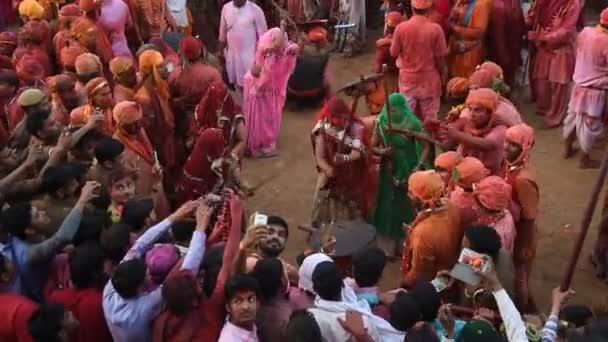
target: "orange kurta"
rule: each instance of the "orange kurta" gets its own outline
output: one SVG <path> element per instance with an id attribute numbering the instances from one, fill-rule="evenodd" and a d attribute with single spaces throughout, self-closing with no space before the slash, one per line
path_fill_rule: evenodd
<path id="1" fill-rule="evenodd" d="M 437 272 L 442 270 L 451 269 L 457 261 L 461 246 L 461 242 L 464 232 L 461 222 L 460 212 L 455 206 L 448 202 L 444 208 L 431 213 L 425 218 L 414 220 L 418 222 L 412 228 L 409 233 L 404 251 L 404 263 L 402 270 L 404 276 L 403 281 L 405 285 L 409 286 L 420 280 L 430 281 L 435 277 Z M 425 215 L 424 211 L 418 215 Z"/>
<path id="2" fill-rule="evenodd" d="M 449 43 L 449 56 L 448 61 L 450 77 L 464 77 L 468 78 L 475 70 L 476 66 L 482 63 L 485 55 L 485 46 L 484 42 L 488 24 L 491 6 L 489 1 L 485 0 L 471 0 L 467 1 L 459 1 L 452 10 L 452 16 L 458 18 L 457 22 L 457 26 L 450 36 Z M 468 23 L 464 22 L 469 1 L 475 1 Z"/>

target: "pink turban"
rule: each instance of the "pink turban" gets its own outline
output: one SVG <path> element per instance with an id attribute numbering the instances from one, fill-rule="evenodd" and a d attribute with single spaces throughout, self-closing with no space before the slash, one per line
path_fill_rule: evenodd
<path id="1" fill-rule="evenodd" d="M 469 77 L 469 81 L 471 86 L 478 88 L 490 88 L 494 79 L 493 74 L 489 70 L 485 69 L 479 68 Z"/>
<path id="2" fill-rule="evenodd" d="M 458 163 L 454 169 L 453 174 L 453 179 L 457 184 L 463 188 L 468 189 L 472 188 L 473 184 L 477 183 L 486 177 L 489 173 L 482 162 L 478 159 L 473 157 L 465 157 Z"/>
<path id="3" fill-rule="evenodd" d="M 452 151 L 448 151 L 438 155 L 435 159 L 434 164 L 435 168 L 439 167 L 440 168 L 447 171 L 452 171 L 453 168 L 462 160 L 462 156 L 458 152 Z"/>
<path id="4" fill-rule="evenodd" d="M 521 147 L 522 151 L 519 157 L 512 163 L 515 164 L 527 160 L 529 156 L 531 148 L 533 147 L 535 141 L 534 136 L 534 132 L 533 128 L 524 123 L 520 123 L 507 129 L 506 134 L 506 140 L 517 145 Z"/>
<path id="5" fill-rule="evenodd" d="M 600 19 L 600 23 L 603 25 L 608 25 L 608 7 L 601 12 Z"/>
<path id="6" fill-rule="evenodd" d="M 474 104 L 479 105 L 489 110 L 494 113 L 497 107 L 498 103 L 498 96 L 496 92 L 491 89 L 487 88 L 481 88 L 479 89 L 471 90 L 468 95 L 466 102 L 467 106 Z"/>
<path id="7" fill-rule="evenodd" d="M 489 176 L 480 181 L 474 189 L 474 194 L 482 206 L 490 210 L 499 211 L 506 209 L 510 206 L 512 198 L 512 191 L 511 187 L 503 178 L 496 176 Z"/>

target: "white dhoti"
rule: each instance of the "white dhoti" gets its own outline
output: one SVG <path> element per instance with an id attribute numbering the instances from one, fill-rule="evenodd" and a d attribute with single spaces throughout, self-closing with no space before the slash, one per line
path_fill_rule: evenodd
<path id="1" fill-rule="evenodd" d="M 608 91 L 599 89 L 596 89 L 575 85 L 572 91 L 568 109 L 568 114 L 563 124 L 563 136 L 566 138 L 575 131 L 581 150 L 585 153 L 589 154 L 595 142 L 603 133 L 607 113 L 606 98 Z"/>

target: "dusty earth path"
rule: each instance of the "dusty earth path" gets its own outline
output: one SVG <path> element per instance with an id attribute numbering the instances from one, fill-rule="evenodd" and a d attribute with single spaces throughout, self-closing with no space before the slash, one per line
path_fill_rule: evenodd
<path id="1" fill-rule="evenodd" d="M 580 170 L 577 166 L 578 159 L 563 160 L 561 154 L 561 129 L 546 130 L 542 128 L 542 122 L 535 116 L 532 105 L 520 99 L 520 108 L 526 121 L 536 129 L 536 140 L 532 161 L 535 165 L 541 192 L 541 204 L 539 224 L 540 236 L 537 256 L 531 278 L 531 288 L 541 310 L 549 310 L 551 290 L 559 284 L 569 258 L 576 234 L 577 226 L 598 170 Z M 305 233 L 295 228 L 300 224 L 308 224 L 316 175 L 310 140 L 310 133 L 318 108 L 297 108 L 288 105 L 284 112 L 279 144 L 280 155 L 276 158 L 257 160 L 249 159 L 245 161 L 244 174 L 251 185 L 261 187 L 247 202 L 248 213 L 256 211 L 283 216 L 290 224 L 290 235 L 285 256 L 288 261 L 295 262 L 295 258 L 306 246 Z M 596 212 L 576 273 L 572 288 L 577 289 L 577 297 L 572 301 L 593 305 L 607 303 L 608 286 L 595 278 L 588 257 L 597 233 L 598 216 Z M 371 45 L 366 54 L 355 58 L 345 59 L 338 55 L 333 56 L 330 65 L 337 85 L 341 85 L 372 71 L 373 57 Z M 387 264 L 382 281 L 384 289 L 399 286 L 399 262 Z M 602 153 L 599 149 L 595 155 L 599 159 Z M 358 110 L 364 111 L 362 102 Z M 600 147 L 606 145 L 601 141 Z"/>

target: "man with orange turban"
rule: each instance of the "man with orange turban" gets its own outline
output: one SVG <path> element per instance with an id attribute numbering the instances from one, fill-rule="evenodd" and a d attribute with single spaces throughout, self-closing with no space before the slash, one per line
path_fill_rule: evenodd
<path id="1" fill-rule="evenodd" d="M 422 121 L 436 118 L 439 111 L 442 86 L 447 80 L 447 72 L 445 58 L 448 52 L 444 33 L 440 26 L 429 19 L 427 15 L 432 5 L 432 0 L 413 0 L 412 5 L 414 14 L 412 18 L 398 26 L 395 31 L 390 49 L 391 55 L 397 58 L 397 64 L 399 68 L 399 90 L 408 100 L 410 107 Z"/>
<path id="2" fill-rule="evenodd" d="M 113 95 L 115 102 L 129 101 L 133 101 L 135 94 L 135 88 L 137 85 L 137 76 L 135 66 L 135 61 L 129 57 L 120 56 L 114 58 L 110 61 L 109 68 L 112 75 L 114 83 Z"/>
<path id="3" fill-rule="evenodd" d="M 62 48 L 76 43 L 76 41 L 72 38 L 71 29 L 72 24 L 82 13 L 81 9 L 75 4 L 70 4 L 63 6 L 59 12 L 58 18 L 57 31 L 52 40 L 54 50 L 56 55 L 58 56 Z"/>
<path id="4" fill-rule="evenodd" d="M 87 101 L 86 84 L 91 80 L 97 77 L 102 77 L 103 67 L 100 60 L 98 56 L 92 53 L 86 53 L 82 54 L 77 57 L 74 64 L 77 77 L 76 90 L 79 95 L 81 103 L 85 103 Z"/>
<path id="5" fill-rule="evenodd" d="M 502 81 L 497 77 L 503 73 L 498 66 L 495 66 L 499 69 L 490 69 L 485 62 L 486 67 L 479 67 L 469 78 L 470 89 L 489 88 L 493 89 L 498 94 L 498 102 L 496 110 L 496 117 L 510 127 L 523 122 L 519 111 L 511 101 L 502 95 L 501 88 L 503 92 L 505 87 L 501 86 Z M 470 113 L 467 108 L 462 111 L 462 117 L 470 118 Z"/>
<path id="6" fill-rule="evenodd" d="M 107 65 L 114 56 L 111 43 L 104 31 L 96 21 L 86 16 L 81 16 L 72 23 L 71 29 L 72 37 L 81 45 L 91 52 L 98 56 L 103 64 Z"/>
<path id="7" fill-rule="evenodd" d="M 503 178 L 496 176 L 488 176 L 480 181 L 476 186 L 473 192 L 475 199 L 475 206 L 477 213 L 477 217 L 476 224 L 483 224 L 494 228 L 501 238 L 501 244 L 502 248 L 513 254 L 516 232 L 514 220 L 509 210 L 511 206 L 512 196 L 512 188 Z"/>
<path id="8" fill-rule="evenodd" d="M 503 164 L 503 177 L 513 190 L 513 199 L 511 212 L 514 218 L 517 234 L 515 238 L 513 258 L 515 269 L 516 286 L 515 290 L 516 294 L 515 301 L 519 308 L 525 312 L 536 312 L 536 308 L 528 286 L 528 281 L 536 251 L 538 229 L 537 231 L 536 219 L 538 214 L 540 194 L 534 170 L 530 160 L 532 148 L 534 144 L 534 130 L 529 126 L 523 123 L 509 128 L 506 132 L 505 145 L 505 160 Z"/>
<path id="9" fill-rule="evenodd" d="M 503 147 L 505 134 L 507 127 L 505 123 L 498 119 L 495 113 L 498 103 L 498 95 L 492 90 L 488 88 L 482 88 L 470 91 L 466 101 L 467 107 L 471 114 L 463 131 L 452 125 L 447 125 L 447 136 L 450 143 L 458 144 L 458 151 L 464 156 L 472 156 L 477 158 L 482 161 L 491 174 L 496 175 L 500 172 L 504 151 Z"/>
<path id="10" fill-rule="evenodd" d="M 47 85 L 51 93 L 51 119 L 66 127 L 69 123 L 69 113 L 79 105 L 79 99 L 75 89 L 75 83 L 69 75 L 65 74 L 58 74 L 47 79 Z"/>
<path id="11" fill-rule="evenodd" d="M 116 124 L 116 129 L 113 138 L 121 142 L 125 147 L 122 162 L 124 169 L 137 173 L 136 188 L 136 194 L 146 196 L 153 194 L 155 201 L 155 209 L 158 217 L 164 217 L 168 212 L 168 205 L 162 185 L 162 175 L 160 167 L 155 159 L 155 151 L 145 131 L 142 126 L 142 112 L 141 108 L 137 103 L 130 101 L 124 101 L 116 104 L 112 112 L 114 120 Z"/>
<path id="12" fill-rule="evenodd" d="M 566 159 L 574 154 L 573 144 L 576 139 L 578 141 L 582 154 L 579 165 L 580 168 L 599 168 L 600 162 L 591 158 L 590 153 L 594 144 L 603 134 L 608 112 L 608 74 L 606 68 L 606 62 L 608 58 L 608 7 L 602 12 L 600 24 L 595 27 L 587 27 L 578 35 L 577 44 L 576 61 L 573 78 L 575 84 L 572 90 L 568 110 L 568 114 L 564 122 L 563 135 L 566 140 L 564 155 Z"/>
<path id="13" fill-rule="evenodd" d="M 112 114 L 112 109 L 114 106 L 114 101 L 112 97 L 112 91 L 108 82 L 103 77 L 98 77 L 91 80 L 86 84 L 87 98 L 87 102 L 85 105 L 75 108 L 70 115 L 70 127 L 82 127 L 87 123 L 92 115 L 103 115 L 104 119 L 103 124 L 100 125 L 100 131 L 108 135 L 112 135 L 114 132 L 114 124 Z"/>
<path id="14" fill-rule="evenodd" d="M 302 101 L 317 100 L 325 97 L 329 94 L 331 78 L 330 71 L 328 67 L 330 55 L 329 44 L 327 38 L 327 31 L 321 26 L 315 26 L 308 31 L 302 50 L 297 57 L 296 65 L 289 79 L 287 86 L 287 95 L 290 100 Z"/>
<path id="15" fill-rule="evenodd" d="M 167 79 L 169 73 L 161 53 L 153 50 L 145 50 L 139 57 L 139 70 L 141 78 L 141 85 L 135 94 L 134 101 L 140 105 L 145 116 L 142 122 L 144 128 L 151 140 L 152 146 L 158 151 L 161 164 L 169 171 L 176 165 L 175 132 L 175 120 L 173 112 L 169 102 L 170 93 Z M 164 134 L 157 134 L 161 132 Z"/>
<path id="16" fill-rule="evenodd" d="M 396 27 L 404 20 L 403 16 L 400 12 L 392 11 L 387 14 L 385 18 L 385 32 L 384 36 L 376 41 L 375 68 L 375 72 L 379 73 L 383 72 L 383 65 L 386 64 L 391 77 L 390 76 L 391 89 L 389 89 L 389 94 L 398 91 L 397 81 L 398 79 L 398 69 L 396 65 L 396 57 L 391 56 L 390 49 Z"/>
<path id="17" fill-rule="evenodd" d="M 435 171 L 439 173 L 444 181 L 449 192 L 451 185 L 452 171 L 457 164 L 462 160 L 462 156 L 458 152 L 454 151 L 448 151 L 440 154 L 435 158 L 434 163 L 434 167 Z"/>
<path id="18" fill-rule="evenodd" d="M 464 157 L 456 166 L 452 173 L 454 190 L 449 197 L 450 202 L 460 210 L 463 226 L 466 227 L 472 224 L 478 219 L 475 211 L 475 200 L 473 194 L 474 185 L 486 177 L 489 173 L 481 161 L 473 157 Z"/>
<path id="19" fill-rule="evenodd" d="M 408 288 L 419 281 L 431 281 L 439 271 L 451 268 L 457 261 L 460 250 L 460 245 L 463 235 L 463 229 L 458 209 L 448 202 L 444 200 L 445 184 L 439 174 L 433 170 L 414 172 L 408 180 L 409 197 L 414 205 L 419 208 L 418 215 L 409 226 L 403 252 L 402 268 L 403 276 L 403 285 Z"/>
<path id="20" fill-rule="evenodd" d="M 75 68 L 77 58 L 81 55 L 87 53 L 86 49 L 85 49 L 79 45 L 72 45 L 61 48 L 58 57 L 59 58 L 58 62 L 65 72 L 69 74 L 75 81 L 77 80 L 76 71 L 76 66 Z"/>

